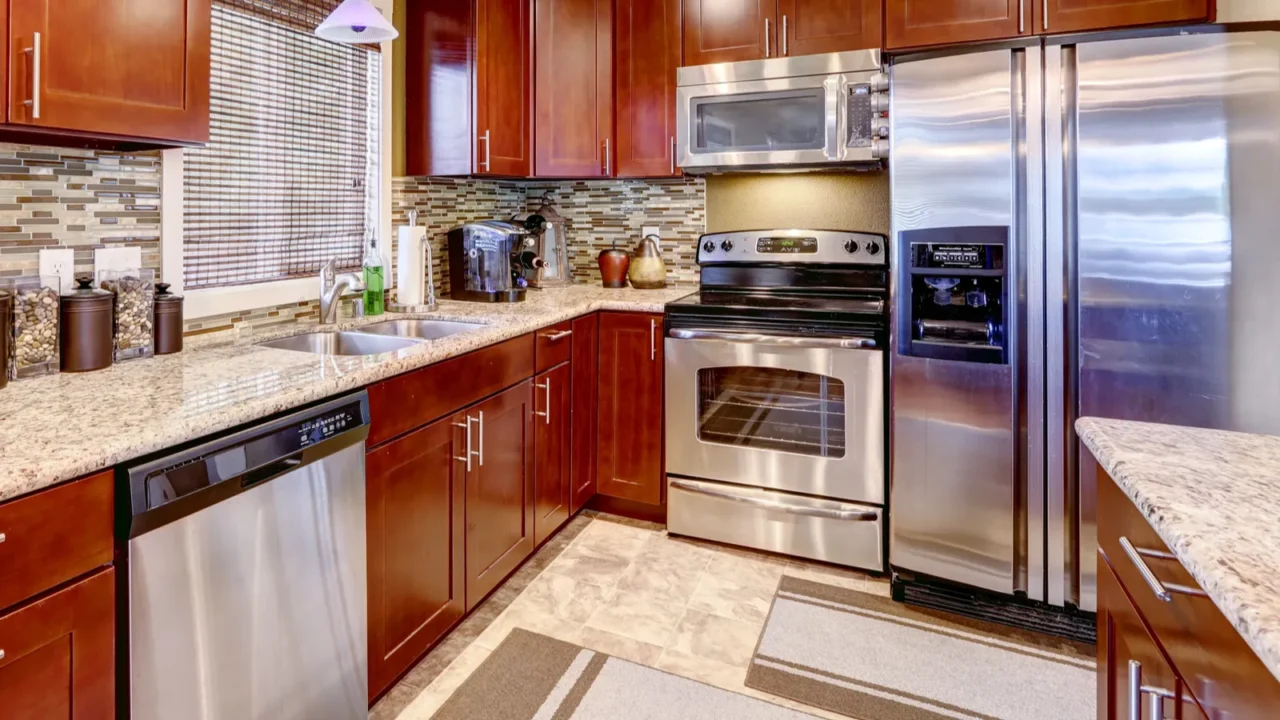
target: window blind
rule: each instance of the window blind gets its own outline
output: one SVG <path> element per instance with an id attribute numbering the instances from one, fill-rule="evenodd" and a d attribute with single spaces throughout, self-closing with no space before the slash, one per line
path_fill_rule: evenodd
<path id="1" fill-rule="evenodd" d="M 340 269 L 359 266 L 364 236 L 375 229 L 379 183 L 381 62 L 379 55 L 368 48 L 335 44 L 311 35 L 311 31 L 336 3 L 318 0 L 217 0 L 212 12 L 210 140 L 207 146 L 185 152 L 184 286 L 188 289 L 233 286 L 315 275 L 327 260 L 337 258 Z"/>

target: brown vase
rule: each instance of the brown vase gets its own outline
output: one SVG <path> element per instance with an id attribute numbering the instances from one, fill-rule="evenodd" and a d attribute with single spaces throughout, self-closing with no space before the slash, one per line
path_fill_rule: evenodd
<path id="1" fill-rule="evenodd" d="M 614 247 L 600 251 L 598 258 L 598 263 L 601 274 L 603 286 L 607 288 L 627 288 L 627 274 L 631 259 L 629 252 L 616 248 L 616 242 Z"/>

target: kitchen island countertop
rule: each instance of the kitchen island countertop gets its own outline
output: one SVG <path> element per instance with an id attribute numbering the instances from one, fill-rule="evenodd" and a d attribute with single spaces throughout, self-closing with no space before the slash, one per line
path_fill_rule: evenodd
<path id="1" fill-rule="evenodd" d="M 1078 435 L 1147 521 L 1276 678 L 1280 679 L 1280 535 L 1280 437 L 1117 420 L 1082 418 L 1075 424 Z"/>
<path id="2" fill-rule="evenodd" d="M 420 315 L 389 314 L 322 327 L 310 322 L 257 331 L 231 332 L 208 338 L 192 338 L 183 353 L 123 362 L 97 372 L 79 374 L 66 373 L 12 382 L 0 392 L 0 502 L 167 448 L 361 387 L 597 310 L 662 313 L 665 303 L 696 291 L 696 287 L 673 287 L 662 290 L 607 289 L 586 284 L 530 292 L 525 302 L 509 304 L 473 303 L 441 300 L 437 312 Z M 318 330 L 350 330 L 383 320 L 413 318 L 479 323 L 475 330 L 423 342 L 399 351 L 367 356 L 333 356 L 261 347 L 255 343 Z"/>

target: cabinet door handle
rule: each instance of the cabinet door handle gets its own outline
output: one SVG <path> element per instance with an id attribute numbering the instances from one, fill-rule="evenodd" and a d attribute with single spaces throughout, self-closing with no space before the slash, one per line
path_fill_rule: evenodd
<path id="1" fill-rule="evenodd" d="M 651 327 L 650 329 L 651 353 L 651 361 L 656 360 L 656 319 L 651 319 L 650 323 Z"/>
<path id="2" fill-rule="evenodd" d="M 1042 10 L 1043 20 L 1043 30 L 1049 30 L 1049 0 L 1043 0 Z"/>
<path id="3" fill-rule="evenodd" d="M 1019 0 L 1018 11 L 1018 33 L 1021 34 L 1025 31 L 1025 0 Z"/>
<path id="4" fill-rule="evenodd" d="M 478 443 L 479 449 L 478 454 L 479 466 L 483 468 L 484 462 L 484 415 L 483 411 L 479 411 L 478 416 Z"/>
<path id="5" fill-rule="evenodd" d="M 610 140 L 611 139 L 607 138 L 604 141 L 604 157 L 603 174 L 606 178 L 611 176 L 611 163 Z"/>
<path id="6" fill-rule="evenodd" d="M 39 119 L 41 115 L 40 106 L 41 60 L 41 33 L 36 31 L 33 35 L 33 46 L 23 51 L 31 55 L 32 90 L 30 99 L 25 101 L 24 105 L 31 107 L 31 119 Z"/>
<path id="7" fill-rule="evenodd" d="M 676 173 L 676 140 L 675 136 L 671 136 L 670 143 L 671 147 L 670 164 L 670 174 L 674 176 Z"/>
<path id="8" fill-rule="evenodd" d="M 490 130 L 487 128 L 483 135 L 478 136 L 478 141 L 483 141 L 485 145 L 483 168 L 486 172 L 490 170 Z"/>
<path id="9" fill-rule="evenodd" d="M 1207 593 L 1199 589 L 1179 584 L 1165 583 L 1158 579 L 1154 573 L 1146 563 L 1143 557 L 1151 557 L 1160 559 L 1177 560 L 1171 553 L 1143 548 L 1136 548 L 1126 537 L 1120 536 L 1119 543 L 1144 580 L 1158 599 L 1169 603 L 1172 599 L 1172 593 L 1176 593 L 1194 596 L 1206 597 Z"/>
<path id="10" fill-rule="evenodd" d="M 467 472 L 472 471 L 472 458 L 473 454 L 472 447 L 471 424 L 473 419 L 468 415 L 464 423 L 453 423 L 453 426 L 463 429 L 466 435 L 466 445 L 463 457 L 454 456 L 455 460 L 465 462 Z"/>
<path id="11" fill-rule="evenodd" d="M 764 40 L 765 58 L 770 58 L 770 20 L 766 17 L 764 21 Z"/>
<path id="12" fill-rule="evenodd" d="M 545 383 L 535 383 L 535 387 L 544 391 L 545 412 L 539 412 L 535 410 L 534 415 L 545 418 L 545 425 L 550 425 L 551 421 L 551 380 L 549 376 Z"/>
<path id="13" fill-rule="evenodd" d="M 566 330 L 548 334 L 543 334 L 541 337 L 549 342 L 557 342 L 571 336 L 573 331 L 571 330 Z"/>
<path id="14" fill-rule="evenodd" d="M 0 533 L 0 544 L 4 543 L 6 539 L 6 534 L 4 533 Z"/>
<path id="15" fill-rule="evenodd" d="M 788 56 L 788 17 L 784 13 L 781 20 L 781 56 Z"/>

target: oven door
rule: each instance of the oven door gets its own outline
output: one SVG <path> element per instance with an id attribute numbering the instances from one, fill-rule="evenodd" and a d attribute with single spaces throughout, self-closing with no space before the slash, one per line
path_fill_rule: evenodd
<path id="1" fill-rule="evenodd" d="M 666 469 L 669 474 L 876 504 L 884 503 L 885 465 L 884 360 L 871 339 L 804 338 L 698 329 L 673 329 L 666 341 Z"/>

